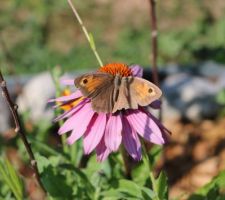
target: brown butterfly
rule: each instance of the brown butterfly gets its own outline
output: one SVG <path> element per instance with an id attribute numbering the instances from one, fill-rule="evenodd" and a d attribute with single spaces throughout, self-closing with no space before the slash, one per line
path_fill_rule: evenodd
<path id="1" fill-rule="evenodd" d="M 126 77 L 122 77 L 120 74 L 114 75 L 107 73 L 97 72 L 83 75 L 76 78 L 74 82 L 76 87 L 80 89 L 84 97 L 90 98 L 91 100 L 92 109 L 97 112 L 114 113 L 119 110 L 126 109 L 136 109 L 140 106 L 146 106 L 148 105 L 160 97 L 162 93 L 158 87 L 152 83 L 142 78 L 130 76 Z"/>

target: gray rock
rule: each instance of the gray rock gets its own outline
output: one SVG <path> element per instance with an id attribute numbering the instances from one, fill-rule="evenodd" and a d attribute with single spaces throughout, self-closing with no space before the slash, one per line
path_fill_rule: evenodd
<path id="1" fill-rule="evenodd" d="M 204 62 L 199 68 L 199 74 L 203 76 L 203 77 L 212 78 L 220 78 L 222 75 L 224 78 L 225 74 L 225 66 L 212 61 L 206 61 L 208 62 Z"/>
<path id="2" fill-rule="evenodd" d="M 183 117 L 193 121 L 198 121 L 206 117 L 210 118 L 216 115 L 221 107 L 215 102 L 215 97 L 222 88 L 223 90 L 223 85 L 221 81 L 217 82 L 213 82 L 206 78 L 197 76 L 193 76 L 189 74 L 181 73 L 169 77 L 164 81 L 162 85 L 162 89 L 166 98 L 166 102 L 165 107 L 166 117 L 174 117 L 171 114 L 171 109 L 176 115 L 175 117 Z"/>
<path id="3" fill-rule="evenodd" d="M 53 117 L 53 110 L 47 102 L 49 99 L 54 97 L 55 95 L 55 87 L 51 76 L 49 72 L 44 72 L 30 79 L 25 85 L 23 89 L 21 94 L 19 95 L 17 99 L 17 103 L 19 107 L 19 112 L 21 113 L 28 112 L 29 114 L 30 119 L 35 123 L 37 123 L 44 120 L 44 121 L 48 120 L 50 121 Z"/>

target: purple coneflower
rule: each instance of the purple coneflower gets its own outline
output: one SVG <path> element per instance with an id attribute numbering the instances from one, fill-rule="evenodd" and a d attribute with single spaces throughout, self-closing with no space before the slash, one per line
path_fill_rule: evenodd
<path id="1" fill-rule="evenodd" d="M 98 161 L 102 161 L 106 159 L 111 152 L 117 151 L 122 142 L 129 155 L 136 160 L 141 160 L 141 143 L 139 138 L 140 136 L 150 142 L 161 145 L 165 143 L 166 128 L 152 115 L 150 113 L 146 107 L 140 107 L 137 109 L 130 109 L 119 111 L 113 114 L 109 113 L 98 113 L 94 111 L 91 106 L 91 100 L 83 97 L 80 91 L 76 90 L 74 93 L 54 99 L 50 100 L 51 102 L 55 102 L 66 111 L 55 119 L 54 121 L 58 121 L 64 119 L 66 119 L 64 123 L 59 129 L 58 134 L 61 135 L 71 131 L 70 135 L 67 139 L 67 143 L 71 145 L 83 136 L 83 145 L 85 154 L 89 154 L 94 150 L 96 150 L 97 158 Z M 134 76 L 142 77 L 143 69 L 136 65 L 128 67 L 123 64 L 109 64 L 101 67 L 99 71 L 113 74 L 115 72 L 114 68 L 116 67 L 121 73 Z M 63 84 L 68 85 L 74 85 L 74 80 L 62 80 Z M 155 107 L 156 104 L 153 103 L 152 107 Z"/>

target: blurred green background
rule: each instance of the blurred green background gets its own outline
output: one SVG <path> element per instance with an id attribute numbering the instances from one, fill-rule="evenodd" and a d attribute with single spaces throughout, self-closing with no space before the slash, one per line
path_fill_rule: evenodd
<path id="1" fill-rule="evenodd" d="M 3 69 L 4 73 L 10 74 L 15 73 L 35 73 L 60 64 L 64 70 L 70 70 L 90 68 L 96 68 L 98 65 L 81 30 L 66 1 L 44 0 L 35 1 L 25 0 L 2 0 L 0 8 L 0 65 Z M 221 63 L 225 63 L 225 0 L 195 0 L 183 1 L 177 0 L 163 1 L 159 0 L 157 10 L 158 15 L 159 39 L 159 56 L 158 61 L 160 65 L 171 63 L 189 64 L 198 62 L 204 60 L 214 60 Z M 121 1 L 93 0 L 91 1 L 74 1 L 75 4 L 89 31 L 94 35 L 97 47 L 104 63 L 115 61 L 129 64 L 136 63 L 146 66 L 150 66 L 150 29 L 149 6 L 148 1 L 127 0 Z"/>

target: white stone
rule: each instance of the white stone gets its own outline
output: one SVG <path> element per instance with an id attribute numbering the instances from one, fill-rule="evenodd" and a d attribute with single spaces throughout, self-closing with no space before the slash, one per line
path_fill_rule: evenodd
<path id="1" fill-rule="evenodd" d="M 21 94 L 19 95 L 17 99 L 17 103 L 19 107 L 18 111 L 21 113 L 25 112 L 29 112 L 29 116 L 32 121 L 36 123 L 43 120 L 51 120 L 53 117 L 53 110 L 47 103 L 47 101 L 55 96 L 55 88 L 54 83 L 51 76 L 49 72 L 45 72 L 35 76 L 26 83 Z"/>

